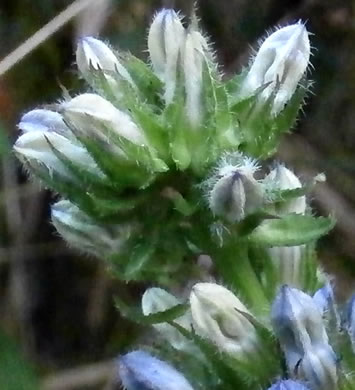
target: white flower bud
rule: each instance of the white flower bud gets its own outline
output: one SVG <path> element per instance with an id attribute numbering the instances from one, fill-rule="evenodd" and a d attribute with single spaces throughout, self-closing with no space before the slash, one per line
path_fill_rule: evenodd
<path id="1" fill-rule="evenodd" d="M 304 246 L 294 246 L 292 247 L 276 247 L 268 248 L 268 252 L 270 256 L 271 260 L 278 275 L 278 281 L 279 285 L 286 284 L 295 287 L 299 288 L 303 287 L 302 284 L 302 259 L 304 250 Z"/>
<path id="2" fill-rule="evenodd" d="M 280 190 L 291 190 L 303 187 L 301 183 L 297 176 L 290 170 L 281 164 L 278 164 L 276 168 L 271 171 L 265 178 L 265 182 L 272 188 Z M 294 198 L 287 201 L 278 206 L 276 211 L 281 215 L 287 214 L 291 213 L 304 214 L 306 210 L 306 196 L 299 196 L 301 197 Z"/>
<path id="3" fill-rule="evenodd" d="M 106 72 L 111 73 L 115 72 L 123 79 L 134 85 L 134 83 L 130 75 L 124 66 L 119 61 L 117 57 L 109 47 L 101 41 L 92 37 L 83 37 L 78 42 L 76 56 L 77 65 L 80 72 L 85 76 L 90 73 L 91 69 L 97 70 L 101 70 L 105 73 Z M 114 82 L 114 78 L 109 75 L 104 76 L 109 80 Z"/>
<path id="4" fill-rule="evenodd" d="M 213 283 L 198 283 L 192 287 L 190 298 L 190 303 L 194 329 L 200 336 L 208 339 L 217 345 L 223 351 L 236 357 L 241 357 L 246 354 L 251 353 L 255 353 L 258 347 L 258 339 L 255 327 L 246 316 L 252 316 L 243 304 L 233 293 L 224 287 Z"/>
<path id="5" fill-rule="evenodd" d="M 224 218 L 231 223 L 240 221 L 247 215 L 253 212 L 261 206 L 263 201 L 263 194 L 261 185 L 254 179 L 253 174 L 256 169 L 254 165 L 247 163 L 244 165 L 227 165 L 219 169 L 216 182 L 213 186 L 209 195 L 209 206 L 213 213 Z"/>
<path id="6" fill-rule="evenodd" d="M 146 140 L 143 133 L 133 121 L 129 115 L 119 110 L 112 103 L 96 94 L 86 93 L 77 96 L 69 101 L 62 103 L 63 115 L 64 117 L 69 119 L 75 126 L 79 130 L 85 134 L 86 129 L 90 130 L 92 135 L 102 139 L 105 138 L 110 138 L 107 134 L 103 135 L 102 133 L 102 129 L 95 128 L 95 121 L 100 122 L 106 127 L 108 132 L 111 131 L 135 144 L 140 145 L 146 144 Z"/>
<path id="7" fill-rule="evenodd" d="M 301 273 L 302 269 L 302 258 L 304 250 L 304 246 L 295 246 L 293 247 L 279 247 L 269 248 L 268 251 L 275 268 L 278 273 L 278 280 L 280 284 L 288 284 L 295 287 L 302 288 L 302 277 Z M 303 187 L 297 176 L 290 170 L 279 163 L 276 168 L 271 171 L 264 180 L 264 183 L 270 187 L 279 190 L 290 190 Z M 275 207 L 278 214 L 282 215 L 291 213 L 304 214 L 306 210 L 306 196 L 301 196 L 281 203 Z"/>
<path id="8" fill-rule="evenodd" d="M 177 13 L 171 9 L 163 9 L 155 15 L 154 19 L 150 27 L 148 37 L 148 48 L 153 68 L 158 77 L 165 83 L 165 94 L 164 96 L 166 104 L 170 104 L 172 101 L 175 93 L 177 73 L 177 66 L 182 47 L 185 37 L 185 30 Z"/>
<path id="9" fill-rule="evenodd" d="M 175 296 L 160 288 L 148 288 L 145 292 L 142 298 L 142 310 L 144 315 L 147 315 L 167 310 L 181 303 Z M 179 331 L 169 324 L 161 323 L 152 325 L 175 349 L 182 350 L 191 349 L 192 343 L 183 336 Z M 186 311 L 184 315 L 174 320 L 178 324 L 188 330 L 191 330 L 192 319 L 190 311 Z"/>
<path id="10" fill-rule="evenodd" d="M 310 384 L 312 389 L 319 390 L 333 390 L 337 389 L 337 357 L 329 344 L 320 344 L 307 349 L 298 367 L 299 375 L 305 379 Z"/>
<path id="11" fill-rule="evenodd" d="M 203 68 L 205 60 L 205 53 L 208 49 L 208 43 L 199 31 L 191 30 L 187 33 L 183 55 L 183 66 L 185 82 L 186 102 L 186 114 L 192 126 L 196 126 L 200 123 L 202 115 L 202 102 Z"/>
<path id="12" fill-rule="evenodd" d="M 35 109 L 23 115 L 19 124 L 18 123 L 18 128 L 24 133 L 35 131 L 44 132 L 48 131 L 57 133 L 66 136 L 70 136 L 70 130 L 65 124 L 62 117 L 59 113 L 55 112 L 45 109 Z"/>
<path id="13" fill-rule="evenodd" d="M 276 31 L 265 39 L 258 51 L 255 57 L 248 74 L 243 82 L 240 93 L 243 98 L 252 95 L 261 87 L 265 87 L 260 94 L 260 98 L 263 102 L 273 95 L 272 112 L 275 116 L 284 108 L 285 104 L 289 101 L 296 89 L 298 84 L 305 72 L 309 63 L 310 53 L 310 44 L 307 30 L 301 22 L 284 27 Z"/>
<path id="14" fill-rule="evenodd" d="M 134 229 L 133 225 L 101 225 L 96 222 L 72 203 L 66 200 L 62 200 L 54 204 L 51 209 L 52 215 L 52 222 L 59 234 L 66 240 L 68 244 L 76 248 L 95 255 L 99 257 L 106 256 L 119 252 Z"/>
<path id="15" fill-rule="evenodd" d="M 84 148 L 78 144 L 59 134 L 48 131 L 32 131 L 25 133 L 18 138 L 14 146 L 14 149 L 20 160 L 24 162 L 28 161 L 32 164 L 44 164 L 50 172 L 56 172 L 65 177 L 70 179 L 74 179 L 72 175 L 61 161 L 57 157 L 54 153 L 51 147 L 52 146 L 73 163 L 78 166 L 95 174 L 101 176 L 103 175 L 92 158 Z"/>

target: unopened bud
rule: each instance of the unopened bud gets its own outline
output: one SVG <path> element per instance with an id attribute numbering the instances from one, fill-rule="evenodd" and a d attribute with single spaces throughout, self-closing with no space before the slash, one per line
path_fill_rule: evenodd
<path id="1" fill-rule="evenodd" d="M 297 371 L 298 376 L 303 377 L 311 386 L 315 390 L 333 390 L 337 389 L 337 358 L 332 348 L 327 344 L 319 344 L 307 349 L 296 371 Z"/>
<path id="2" fill-rule="evenodd" d="M 150 288 L 144 292 L 142 299 L 142 310 L 144 315 L 147 315 L 167 310 L 181 303 L 175 296 L 160 288 Z M 188 349 L 191 347 L 191 343 L 179 331 L 169 324 L 163 323 L 153 325 L 154 327 L 174 348 L 179 350 Z M 188 330 L 191 330 L 191 325 L 192 321 L 191 312 L 187 311 L 183 315 L 173 321 Z"/>
<path id="3" fill-rule="evenodd" d="M 165 96 L 164 94 L 166 104 L 170 104 L 173 99 L 176 87 L 177 69 L 178 60 L 181 55 L 182 46 L 185 38 L 185 30 L 177 13 L 171 9 L 163 9 L 155 15 L 154 19 L 150 27 L 148 37 L 148 48 L 153 68 L 158 77 L 164 82 L 165 86 Z"/>
<path id="4" fill-rule="evenodd" d="M 69 120 L 80 131 L 84 134 L 89 130 L 91 136 L 102 139 L 103 138 L 110 139 L 110 132 L 126 139 L 137 145 L 142 145 L 146 144 L 146 140 L 142 132 L 129 115 L 119 110 L 112 103 L 96 94 L 87 93 L 79 95 L 67 102 L 62 103 L 63 116 Z M 98 129 L 94 122 L 102 123 L 102 127 Z M 107 134 L 102 134 L 103 128 L 107 128 Z"/>
<path id="5" fill-rule="evenodd" d="M 109 73 L 116 73 L 123 79 L 134 85 L 134 83 L 130 75 L 124 66 L 120 63 L 118 59 L 111 49 L 106 44 L 99 40 L 92 37 L 83 37 L 78 42 L 76 54 L 77 67 L 84 76 L 88 75 L 92 69 L 97 70 L 101 70 L 108 73 L 104 75 L 110 81 L 114 82 L 114 80 Z"/>
<path id="6" fill-rule="evenodd" d="M 185 82 L 186 102 L 186 114 L 192 126 L 197 126 L 200 124 L 202 116 L 202 97 L 203 73 L 203 69 L 205 61 L 205 54 L 208 50 L 208 44 L 207 42 L 200 32 L 191 29 L 187 34 L 185 44 L 183 55 L 183 66 Z"/>
<path id="7" fill-rule="evenodd" d="M 265 178 L 265 183 L 272 188 L 279 190 L 291 190 L 303 187 L 301 183 L 297 176 L 290 170 L 284 166 L 279 163 L 276 168 L 271 171 Z M 306 196 L 300 196 L 282 203 L 276 207 L 276 211 L 281 215 L 287 214 L 291 213 L 304 214 L 306 210 Z"/>
<path id="8" fill-rule="evenodd" d="M 126 354 L 120 357 L 119 362 L 119 376 L 123 385 L 126 390 L 193 390 L 192 386 L 189 383 L 184 376 L 169 364 L 143 351 L 138 350 Z"/>
<path id="9" fill-rule="evenodd" d="M 289 380 L 281 380 L 273 384 L 268 390 L 310 390 L 310 389 L 300 382 L 288 379 Z"/>
<path id="10" fill-rule="evenodd" d="M 303 287 L 302 284 L 302 267 L 303 263 L 302 259 L 304 250 L 304 246 L 294 246 L 292 247 L 273 247 L 267 249 L 271 260 L 274 266 L 275 272 L 277 272 L 277 277 L 279 285 L 286 284 L 295 287 L 299 288 Z"/>
<path id="11" fill-rule="evenodd" d="M 69 179 L 73 179 L 73 175 L 59 158 L 55 154 L 52 148 L 56 149 L 60 153 L 72 163 L 86 171 L 87 170 L 99 176 L 103 176 L 96 163 L 85 149 L 77 143 L 57 133 L 49 131 L 30 131 L 20 136 L 14 145 L 14 149 L 19 159 L 25 163 L 28 162 L 35 167 L 43 165 L 48 169 L 49 173 L 55 172 Z"/>
<path id="12" fill-rule="evenodd" d="M 227 166 L 220 169 L 215 183 L 209 195 L 209 207 L 215 215 L 222 217 L 231 223 L 240 221 L 247 215 L 255 211 L 262 206 L 263 196 L 262 187 L 253 176 L 255 169 L 252 165 L 246 165 L 244 166 Z"/>
<path id="13" fill-rule="evenodd" d="M 133 229 L 133 225 L 100 225 L 76 206 L 67 200 L 61 200 L 53 205 L 51 210 L 52 222 L 58 232 L 65 240 L 71 246 L 99 257 L 111 255 L 120 251 L 125 243 L 131 235 Z"/>
<path id="14" fill-rule="evenodd" d="M 334 302 L 334 296 L 332 288 L 329 282 L 327 284 L 318 290 L 317 290 L 313 296 L 313 299 L 321 313 L 323 315 L 333 306 Z"/>
<path id="15" fill-rule="evenodd" d="M 248 74 L 243 82 L 240 93 L 242 97 L 246 97 L 254 94 L 259 88 L 264 87 L 259 97 L 263 102 L 273 96 L 272 107 L 272 112 L 275 116 L 283 109 L 294 93 L 298 84 L 305 72 L 309 63 L 310 53 L 310 45 L 308 33 L 304 24 L 298 23 L 281 28 L 266 38 L 260 47 L 255 57 Z"/>
<path id="16" fill-rule="evenodd" d="M 271 314 L 272 325 L 285 354 L 288 366 L 292 373 L 302 357 L 305 349 L 314 344 L 328 344 L 328 337 L 323 323 L 322 316 L 315 303 L 311 297 L 300 290 L 284 285 L 281 288 L 272 305 Z"/>
<path id="17" fill-rule="evenodd" d="M 304 250 L 304 246 L 296 246 L 292 247 L 279 247 L 269 248 L 268 252 L 274 265 L 274 267 L 278 274 L 278 280 L 280 284 L 288 284 L 292 286 L 300 288 L 302 287 L 302 259 Z M 264 180 L 264 183 L 271 188 L 278 190 L 290 190 L 303 187 L 298 178 L 293 172 L 279 163 L 276 168 L 269 173 Z M 293 213 L 304 214 L 306 209 L 306 199 L 304 195 L 281 203 L 275 206 L 276 211 L 279 215 L 283 215 Z"/>
<path id="18" fill-rule="evenodd" d="M 219 349 L 235 357 L 241 357 L 249 353 L 254 353 L 258 347 L 258 339 L 256 330 L 250 319 L 251 314 L 241 301 L 230 291 L 224 287 L 213 283 L 198 283 L 192 287 L 190 299 L 191 310 L 194 328 L 200 336 L 208 339 L 217 345 Z"/>
<path id="19" fill-rule="evenodd" d="M 70 131 L 65 124 L 62 117 L 59 113 L 55 112 L 45 109 L 35 109 L 23 115 L 19 124 L 18 123 L 18 128 L 24 133 L 35 131 L 44 132 L 48 131 L 57 133 L 66 136 L 70 135 Z"/>

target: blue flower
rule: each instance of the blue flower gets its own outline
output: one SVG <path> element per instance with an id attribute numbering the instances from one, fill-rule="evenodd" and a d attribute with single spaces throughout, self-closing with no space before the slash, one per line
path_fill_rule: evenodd
<path id="1" fill-rule="evenodd" d="M 120 357 L 119 362 L 119 373 L 121 381 L 125 389 L 130 390 L 194 390 L 189 383 L 181 373 L 167 363 L 143 351 L 138 350 L 126 354 Z"/>
<path id="2" fill-rule="evenodd" d="M 280 380 L 272 385 L 268 390 L 310 390 L 305 385 L 300 382 L 292 380 Z"/>

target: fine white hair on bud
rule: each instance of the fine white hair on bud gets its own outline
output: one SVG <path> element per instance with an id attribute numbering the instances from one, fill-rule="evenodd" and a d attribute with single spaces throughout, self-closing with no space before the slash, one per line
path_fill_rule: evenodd
<path id="1" fill-rule="evenodd" d="M 63 117 L 59 113 L 45 109 L 35 109 L 23 115 L 17 127 L 24 133 L 36 131 L 43 132 L 48 131 L 57 133 L 66 136 L 70 135 L 70 130 L 63 121 Z"/>
<path id="2" fill-rule="evenodd" d="M 123 386 L 127 390 L 194 390 L 183 375 L 169 364 L 151 355 L 144 351 L 137 350 L 128 353 L 119 358 L 118 366 L 119 376 Z"/>
<path id="3" fill-rule="evenodd" d="M 85 76 L 89 74 L 92 69 L 97 70 L 101 70 L 105 73 L 106 72 L 111 73 L 115 72 L 123 79 L 127 81 L 132 85 L 135 85 L 130 75 L 124 66 L 120 62 L 110 47 L 98 39 L 91 37 L 83 37 L 78 41 L 76 53 L 76 60 L 79 71 Z M 114 79 L 109 75 L 104 76 L 114 83 Z"/>
<path id="4" fill-rule="evenodd" d="M 183 67 L 185 82 L 186 104 L 186 112 L 189 122 L 194 128 L 200 124 L 202 116 L 202 99 L 203 73 L 203 69 L 206 59 L 205 54 L 208 50 L 208 44 L 206 40 L 200 32 L 193 29 L 190 29 L 187 34 L 183 54 Z"/>
<path id="5" fill-rule="evenodd" d="M 309 64 L 310 52 L 310 44 L 307 30 L 303 23 L 299 22 L 298 23 L 286 26 L 277 30 L 266 38 L 261 45 L 254 59 L 247 75 L 241 86 L 240 95 L 246 97 L 254 94 L 260 88 L 264 88 L 260 93 L 260 98 L 263 102 L 272 97 L 272 114 L 277 115 L 284 107 L 294 93 Z"/>
<path id="6" fill-rule="evenodd" d="M 55 172 L 69 179 L 73 179 L 73 176 L 60 159 L 55 154 L 52 148 L 55 149 L 74 164 L 99 176 L 103 176 L 102 172 L 100 171 L 95 162 L 86 150 L 82 146 L 63 136 L 54 132 L 46 131 L 32 131 L 25 133 L 18 138 L 14 146 L 14 149 L 19 159 L 25 163 L 27 162 L 34 167 L 43 165 L 48 169 L 49 173 Z"/>
<path id="7" fill-rule="evenodd" d="M 337 357 L 330 345 L 326 344 L 318 344 L 306 349 L 305 353 L 296 371 L 299 377 L 303 378 L 310 384 L 312 389 L 319 390 L 333 390 L 337 389 L 338 376 L 337 373 Z"/>
<path id="8" fill-rule="evenodd" d="M 142 298 L 142 310 L 144 315 L 148 315 L 167 310 L 177 305 L 183 303 L 174 296 L 163 289 L 154 287 L 146 290 Z M 179 331 L 169 324 L 163 323 L 153 325 L 154 327 L 175 349 L 181 350 L 192 349 L 192 343 L 183 336 Z M 187 310 L 184 315 L 174 320 L 178 324 L 188 330 L 191 330 L 191 325 L 192 321 L 191 312 Z"/>
<path id="9" fill-rule="evenodd" d="M 66 200 L 62 200 L 52 205 L 51 212 L 52 222 L 58 232 L 65 240 L 71 246 L 99 257 L 111 255 L 120 251 L 127 240 L 130 236 L 134 228 L 134 224 L 110 225 L 101 225 L 91 218 L 70 201 Z"/>
<path id="10" fill-rule="evenodd" d="M 209 207 L 214 214 L 225 219 L 231 223 L 240 221 L 247 215 L 255 211 L 262 205 L 263 199 L 263 190 L 261 184 L 253 177 L 258 168 L 257 164 L 252 160 L 239 155 L 227 155 L 221 161 L 213 177 L 206 182 Z"/>
<path id="11" fill-rule="evenodd" d="M 167 105 L 171 103 L 174 97 L 176 87 L 177 71 L 178 64 L 186 34 L 185 29 L 182 24 L 179 16 L 173 9 L 161 9 L 155 16 L 149 30 L 148 37 L 148 48 L 153 69 L 156 74 L 165 84 L 165 89 L 164 98 Z"/>
<path id="12" fill-rule="evenodd" d="M 77 96 L 69 101 L 62 103 L 61 107 L 64 117 L 74 124 L 76 128 L 84 133 L 88 128 L 93 133 L 98 132 L 102 132 L 101 128 L 96 129 L 90 122 L 95 121 L 100 123 L 110 131 L 138 145 L 145 145 L 147 142 L 143 133 L 133 121 L 129 115 L 116 108 L 113 104 L 99 95 L 90 93 L 86 93 Z M 97 134 L 97 138 L 102 138 L 102 134 Z"/>
<path id="13" fill-rule="evenodd" d="M 194 328 L 199 335 L 213 342 L 223 351 L 233 356 L 242 358 L 244 354 L 257 351 L 258 346 L 258 339 L 255 327 L 250 321 L 249 316 L 252 316 L 243 303 L 230 291 L 226 288 L 220 285 L 212 283 L 197 283 L 192 288 L 190 296 L 190 302 L 193 324 Z"/>

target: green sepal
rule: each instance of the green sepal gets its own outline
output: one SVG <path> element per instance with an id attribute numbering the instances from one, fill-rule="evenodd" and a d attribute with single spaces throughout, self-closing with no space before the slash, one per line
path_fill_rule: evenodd
<path id="1" fill-rule="evenodd" d="M 136 323 L 143 325 L 152 325 L 167 322 L 173 321 L 178 318 L 184 315 L 188 308 L 188 304 L 179 304 L 172 307 L 166 310 L 146 315 L 143 314 L 140 309 L 133 308 L 132 306 L 125 303 L 122 299 L 115 295 L 114 299 L 116 308 L 124 318 L 126 318 Z"/>
<path id="2" fill-rule="evenodd" d="M 163 101 L 161 97 L 163 89 L 163 84 L 155 74 L 150 67 L 141 60 L 131 54 L 128 53 L 121 57 L 125 67 L 130 74 L 133 80 L 137 86 L 137 90 L 141 93 L 143 99 L 141 100 L 146 100 L 148 103 L 161 108 L 163 107 Z"/>
<path id="3" fill-rule="evenodd" d="M 315 240 L 329 232 L 335 226 L 335 220 L 330 217 L 315 217 L 307 215 L 291 214 L 277 219 L 270 219 L 266 220 L 255 229 L 248 237 L 251 242 L 269 247 L 278 246 L 293 246 L 305 244 Z"/>
<path id="4" fill-rule="evenodd" d="M 266 196 L 272 203 L 281 202 L 286 202 L 293 199 L 306 195 L 312 191 L 317 184 L 325 181 L 325 174 L 317 174 L 313 179 L 306 183 L 302 187 L 291 189 L 282 190 L 278 189 L 273 189 L 266 192 Z"/>
<path id="5" fill-rule="evenodd" d="M 163 113 L 164 123 L 167 129 L 169 136 L 169 145 L 172 158 L 179 170 L 183 171 L 187 169 L 191 163 L 191 153 L 188 146 L 186 137 L 190 131 L 190 127 L 186 120 L 184 108 L 184 103 L 179 98 L 179 101 L 175 101 L 166 108 Z"/>
<path id="6" fill-rule="evenodd" d="M 129 187 L 134 187 L 143 188 L 149 185 L 155 178 L 154 174 L 143 167 L 137 165 L 136 161 L 131 161 L 126 157 L 117 155 L 112 151 L 110 150 L 109 145 L 105 144 L 103 141 L 93 138 L 82 136 L 72 123 L 66 121 L 67 124 L 71 129 L 74 135 L 81 144 L 85 146 L 86 149 L 101 170 L 118 189 Z"/>

